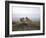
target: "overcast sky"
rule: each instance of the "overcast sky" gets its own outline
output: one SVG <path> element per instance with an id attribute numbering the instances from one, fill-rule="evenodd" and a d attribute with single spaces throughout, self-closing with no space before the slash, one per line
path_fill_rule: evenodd
<path id="1" fill-rule="evenodd" d="M 25 17 L 23 18 L 27 17 L 33 20 L 39 20 L 40 18 L 40 7 L 13 7 L 12 16 L 12 20 L 14 21 L 19 19 L 23 17 Z"/>

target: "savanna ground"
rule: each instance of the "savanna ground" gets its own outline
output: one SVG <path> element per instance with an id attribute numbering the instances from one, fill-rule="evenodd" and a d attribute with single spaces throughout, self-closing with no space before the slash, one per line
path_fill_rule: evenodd
<path id="1" fill-rule="evenodd" d="M 27 21 L 23 21 L 19 22 L 21 21 L 16 22 L 12 22 L 12 31 L 22 31 L 33 30 L 40 30 L 40 20 L 39 22 L 37 21 L 31 22 L 33 21 L 29 20 Z"/>

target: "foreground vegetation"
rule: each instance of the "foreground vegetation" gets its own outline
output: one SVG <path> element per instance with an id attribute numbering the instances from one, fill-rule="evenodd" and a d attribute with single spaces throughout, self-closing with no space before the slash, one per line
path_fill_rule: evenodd
<path id="1" fill-rule="evenodd" d="M 35 22 L 37 21 L 33 22 L 32 23 L 32 19 L 31 21 L 30 19 L 26 17 L 27 18 L 20 18 L 20 20 L 15 22 L 12 22 L 12 31 L 19 31 L 30 30 L 40 30 L 40 22 Z"/>

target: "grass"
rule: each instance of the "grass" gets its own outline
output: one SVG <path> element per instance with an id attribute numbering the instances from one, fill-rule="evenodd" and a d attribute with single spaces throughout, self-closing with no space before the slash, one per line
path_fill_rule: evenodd
<path id="1" fill-rule="evenodd" d="M 20 21 L 12 22 L 12 31 L 21 31 L 32 30 L 40 30 L 40 21 L 38 22 L 36 21 L 32 22 L 32 20 L 27 20 L 23 21 Z"/>

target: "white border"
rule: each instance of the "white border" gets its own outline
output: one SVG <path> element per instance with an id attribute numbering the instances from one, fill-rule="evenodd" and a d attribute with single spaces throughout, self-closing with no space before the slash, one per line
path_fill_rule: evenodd
<path id="1" fill-rule="evenodd" d="M 9 32 L 11 35 L 18 34 L 27 34 L 38 33 L 43 33 L 43 6 L 41 5 L 30 5 L 18 4 L 9 4 Z M 41 9 L 40 8 L 41 14 L 41 15 L 40 18 L 41 16 L 40 21 L 40 30 L 36 30 L 28 31 L 12 31 L 12 6 L 20 6 L 31 7 L 40 7 Z"/>

